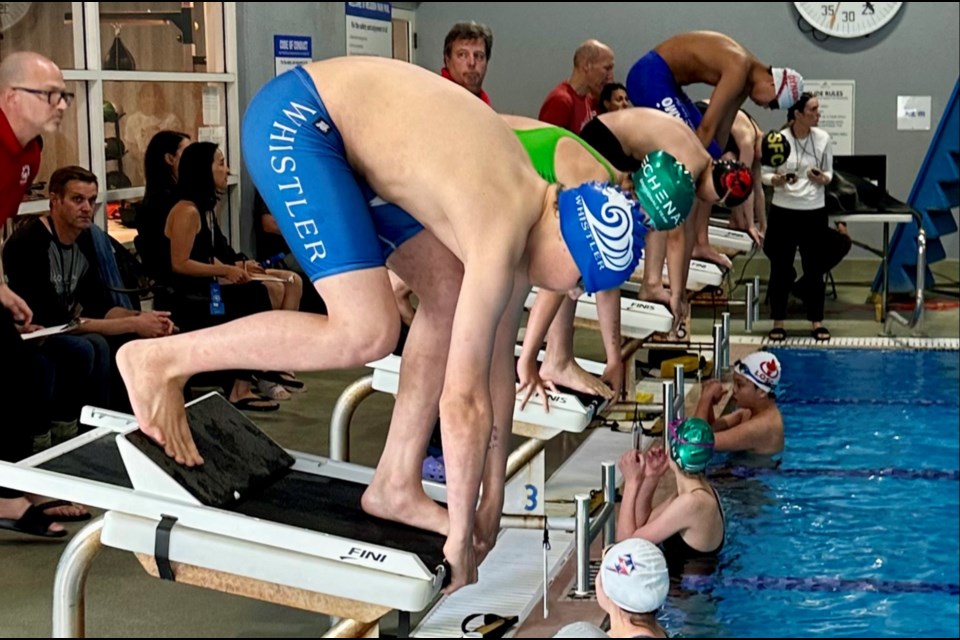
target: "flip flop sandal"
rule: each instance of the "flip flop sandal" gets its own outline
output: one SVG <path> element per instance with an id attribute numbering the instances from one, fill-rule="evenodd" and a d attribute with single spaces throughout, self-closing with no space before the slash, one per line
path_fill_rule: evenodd
<path id="1" fill-rule="evenodd" d="M 424 459 L 422 466 L 422 477 L 423 479 L 445 484 L 445 464 L 442 456 L 437 457 L 429 456 Z"/>
<path id="2" fill-rule="evenodd" d="M 518 616 L 511 616 L 507 617 L 489 613 L 487 614 L 474 614 L 464 618 L 461 624 L 461 631 L 465 634 L 470 633 L 479 634 L 483 637 L 488 638 L 502 638 L 519 620 Z"/>
<path id="3" fill-rule="evenodd" d="M 781 342 L 785 340 L 787 336 L 786 330 L 782 328 L 773 328 L 768 334 L 768 340 L 771 342 Z"/>
<path id="4" fill-rule="evenodd" d="M 93 516 L 89 513 L 77 515 L 65 516 L 60 516 L 46 513 L 48 510 L 61 507 L 67 507 L 78 506 L 73 503 L 65 500 L 54 500 L 33 506 L 41 510 L 44 514 L 55 522 L 81 522 L 90 520 Z"/>
<path id="5" fill-rule="evenodd" d="M 47 514 L 37 505 L 31 505 L 19 519 L 0 519 L 0 529 L 4 529 L 21 533 L 48 538 L 60 538 L 64 537 L 69 533 L 65 530 L 55 531 L 49 531 L 49 526 L 53 523 L 58 522 L 55 518 Z"/>
<path id="6" fill-rule="evenodd" d="M 261 412 L 271 412 L 279 410 L 280 406 L 278 402 L 258 397 L 252 398 L 244 398 L 230 404 L 242 411 Z"/>
<path id="7" fill-rule="evenodd" d="M 265 380 L 259 380 L 257 384 L 257 389 L 260 394 L 267 398 L 278 401 L 289 400 L 292 396 L 290 392 L 281 384 Z"/>
<path id="8" fill-rule="evenodd" d="M 826 342 L 830 341 L 831 337 L 829 330 L 825 327 L 819 327 L 811 331 L 812 337 L 818 342 Z"/>
<path id="9" fill-rule="evenodd" d="M 306 390 L 304 383 L 288 372 L 268 371 L 258 372 L 255 376 L 258 380 L 264 380 L 282 385 L 292 392 L 300 392 Z"/>

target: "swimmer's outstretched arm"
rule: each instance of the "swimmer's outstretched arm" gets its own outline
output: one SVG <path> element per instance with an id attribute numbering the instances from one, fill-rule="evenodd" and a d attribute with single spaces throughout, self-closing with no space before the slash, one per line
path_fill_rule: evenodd
<path id="1" fill-rule="evenodd" d="M 557 391 L 552 383 L 545 384 L 539 375 L 538 355 L 548 330 L 563 301 L 565 294 L 546 290 L 539 290 L 529 314 L 520 357 L 517 361 L 517 373 L 520 384 L 516 394 L 524 393 L 521 404 L 522 410 L 534 393 L 538 393 L 544 400 L 545 409 L 549 412 L 549 400 L 544 387 Z"/>
<path id="2" fill-rule="evenodd" d="M 621 327 L 620 288 L 597 292 L 596 301 L 599 327 L 606 356 L 606 366 L 601 379 L 612 387 L 614 401 L 618 401 L 622 390 L 623 380 L 623 366 L 620 349 L 621 341 Z"/>
<path id="3" fill-rule="evenodd" d="M 697 130 L 697 136 L 705 148 L 709 147 L 712 141 L 716 141 L 722 149 L 726 147 L 737 112 L 746 97 L 746 85 L 750 66 L 741 59 L 726 66 L 722 71 L 721 77 L 711 95 L 707 109 Z"/>
<path id="4" fill-rule="evenodd" d="M 478 554 L 477 561 L 479 566 L 486 554 L 493 548 L 500 530 L 500 521 L 504 503 L 505 473 L 516 401 L 514 378 L 514 348 L 516 335 L 529 287 L 526 278 L 515 278 L 513 294 L 498 328 L 492 361 L 490 382 L 494 416 L 494 424 L 487 455 L 482 482 L 483 492 L 477 512 L 475 527 L 475 548 Z"/>
<path id="5" fill-rule="evenodd" d="M 448 593 L 477 580 L 473 541 L 475 517 L 480 485 L 493 425 L 493 413 L 490 386 L 491 363 L 496 333 L 512 294 L 516 267 L 522 254 L 522 246 L 511 249 L 473 246 L 472 250 L 477 259 L 473 260 L 466 256 L 464 277 L 454 319 L 450 349 L 440 407 L 441 425 L 447 476 L 447 499 L 450 527 L 444 553 L 453 570 Z"/>

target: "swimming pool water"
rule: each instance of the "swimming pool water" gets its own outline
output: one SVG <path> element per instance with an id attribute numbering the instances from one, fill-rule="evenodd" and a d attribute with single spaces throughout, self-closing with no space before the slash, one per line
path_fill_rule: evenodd
<path id="1" fill-rule="evenodd" d="M 779 469 L 744 467 L 742 458 L 719 455 L 710 472 L 727 514 L 727 537 L 717 570 L 710 576 L 687 576 L 673 590 L 661 619 L 671 635 L 688 637 L 807 637 L 824 635 L 850 637 L 960 637 L 960 446 L 960 355 L 956 351 L 774 350 L 782 364 L 783 378 L 779 401 L 785 424 L 786 446 Z"/>

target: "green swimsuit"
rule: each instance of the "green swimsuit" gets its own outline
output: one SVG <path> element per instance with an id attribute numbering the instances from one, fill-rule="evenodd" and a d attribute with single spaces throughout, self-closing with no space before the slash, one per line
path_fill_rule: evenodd
<path id="1" fill-rule="evenodd" d="M 555 150 L 560 139 L 565 137 L 570 138 L 578 142 L 600 162 L 608 172 L 611 181 L 615 180 L 615 169 L 595 149 L 579 137 L 571 132 L 556 126 L 545 125 L 543 128 L 514 131 L 531 158 L 533 165 L 541 177 L 551 183 L 557 182 L 555 167 Z"/>

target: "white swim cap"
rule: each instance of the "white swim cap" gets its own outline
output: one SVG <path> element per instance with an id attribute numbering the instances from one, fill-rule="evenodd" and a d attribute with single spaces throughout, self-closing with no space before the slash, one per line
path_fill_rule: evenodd
<path id="1" fill-rule="evenodd" d="M 665 601 L 669 588 L 669 576 L 664 555 L 656 545 L 642 538 L 632 538 L 618 543 L 608 550 L 603 559 L 601 566 L 601 584 L 604 592 L 611 601 L 623 610 L 633 613 L 650 613 L 659 609 Z"/>
<path id="2" fill-rule="evenodd" d="M 779 68 L 773 67 L 772 72 L 776 96 L 775 100 L 781 109 L 789 109 L 799 98 L 803 91 L 803 78 L 799 73 L 792 69 L 786 68 Z"/>
<path id="3" fill-rule="evenodd" d="M 780 381 L 781 373 L 781 366 L 776 356 L 769 352 L 759 351 L 750 354 L 735 363 L 734 371 L 746 377 L 760 389 L 769 393 L 775 391 Z"/>

